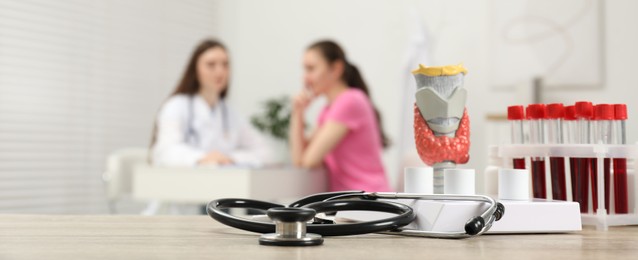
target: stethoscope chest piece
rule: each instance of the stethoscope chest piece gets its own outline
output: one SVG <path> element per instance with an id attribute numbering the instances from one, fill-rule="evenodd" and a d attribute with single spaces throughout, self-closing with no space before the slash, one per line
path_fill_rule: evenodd
<path id="1" fill-rule="evenodd" d="M 268 209 L 267 214 L 275 223 L 276 229 L 275 233 L 270 233 L 262 235 L 259 239 L 259 245 L 284 246 L 311 246 L 320 245 L 323 243 L 323 239 L 321 235 L 309 233 L 306 233 L 306 222 L 314 218 L 316 213 L 315 209 L 305 208 L 277 207 Z"/>

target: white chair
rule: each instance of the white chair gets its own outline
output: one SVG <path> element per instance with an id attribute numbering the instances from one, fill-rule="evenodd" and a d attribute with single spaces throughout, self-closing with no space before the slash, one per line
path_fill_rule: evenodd
<path id="1" fill-rule="evenodd" d="M 132 148 L 125 148 L 112 152 L 108 157 L 106 163 L 106 170 L 102 176 L 105 186 L 106 195 L 109 205 L 109 209 L 111 213 L 120 213 L 123 209 L 127 213 L 139 213 L 146 203 L 137 203 L 131 198 L 132 190 L 132 177 L 134 170 L 137 165 L 148 163 L 148 148 L 130 147 Z"/>

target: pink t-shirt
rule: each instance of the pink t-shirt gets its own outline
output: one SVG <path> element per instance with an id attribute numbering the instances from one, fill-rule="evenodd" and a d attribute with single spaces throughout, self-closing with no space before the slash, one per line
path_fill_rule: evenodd
<path id="1" fill-rule="evenodd" d="M 363 190 L 371 192 L 380 191 L 390 191 L 381 158 L 382 146 L 380 138 L 380 132 L 374 112 L 373 107 L 368 98 L 361 90 L 351 88 L 340 94 L 331 104 L 329 104 L 323 109 L 319 117 L 319 127 L 329 121 L 340 123 L 348 127 L 348 134 L 324 157 L 324 162 L 329 172 L 330 191 L 352 190 Z"/>

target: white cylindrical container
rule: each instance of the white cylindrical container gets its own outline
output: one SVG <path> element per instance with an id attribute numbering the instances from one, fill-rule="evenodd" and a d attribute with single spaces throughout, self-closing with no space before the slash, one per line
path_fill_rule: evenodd
<path id="1" fill-rule="evenodd" d="M 530 200 L 529 183 L 529 171 L 526 169 L 508 169 L 500 168 L 498 174 L 498 198 L 502 200 Z"/>
<path id="2" fill-rule="evenodd" d="M 484 173 L 484 185 L 483 183 L 484 189 L 484 194 L 493 195 L 499 194 L 498 193 L 498 171 L 499 167 L 491 165 L 485 168 Z"/>
<path id="3" fill-rule="evenodd" d="M 404 192 L 409 193 L 433 194 L 433 168 L 429 167 L 405 167 L 404 170 Z"/>
<path id="4" fill-rule="evenodd" d="M 470 195 L 475 195 L 475 169 L 444 169 L 444 194 Z"/>

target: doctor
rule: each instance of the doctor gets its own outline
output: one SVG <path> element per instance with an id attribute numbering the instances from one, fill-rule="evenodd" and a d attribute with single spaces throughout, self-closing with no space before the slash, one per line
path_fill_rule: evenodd
<path id="1" fill-rule="evenodd" d="M 185 71 L 174 92 L 162 106 L 157 116 L 154 136 L 152 144 L 152 161 L 154 165 L 167 166 L 226 165 L 239 165 L 253 167 L 259 167 L 264 163 L 268 150 L 259 136 L 250 126 L 226 101 L 229 83 L 229 59 L 227 50 L 221 42 L 214 40 L 204 40 L 195 49 L 189 61 Z"/>

